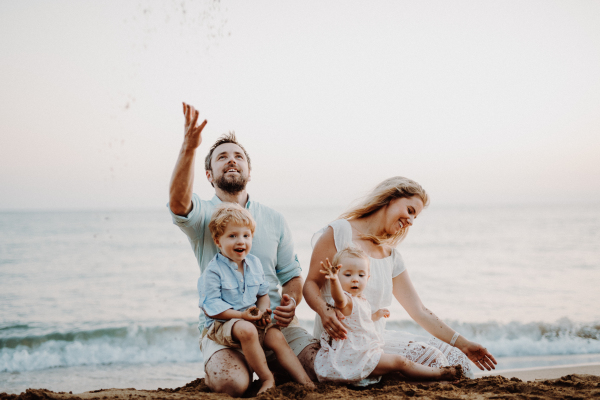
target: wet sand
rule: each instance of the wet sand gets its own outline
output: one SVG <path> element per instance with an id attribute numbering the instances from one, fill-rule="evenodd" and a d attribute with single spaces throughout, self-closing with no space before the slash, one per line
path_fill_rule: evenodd
<path id="1" fill-rule="evenodd" d="M 350 399 L 354 398 L 385 399 L 415 398 L 432 399 L 495 399 L 503 398 L 534 399 L 582 399 L 600 397 L 600 364 L 587 365 L 526 369 L 488 373 L 482 373 L 486 376 L 471 380 L 466 379 L 456 382 L 433 383 L 412 381 L 396 376 L 384 377 L 380 383 L 364 389 L 324 384 L 318 384 L 316 390 L 309 390 L 298 384 L 290 382 L 281 384 L 256 398 L 263 399 L 304 399 L 308 400 L 329 399 Z M 75 394 L 62 392 L 58 393 L 42 389 L 29 389 L 19 395 L 2 393 L 0 400 L 28 400 L 41 399 L 72 400 L 106 400 L 110 399 L 125 400 L 143 399 L 148 400 L 170 400 L 215 399 L 230 398 L 226 395 L 210 393 L 203 379 L 197 379 L 180 388 L 151 390 L 119 389 L 105 389 Z M 245 397 L 254 397 L 252 392 L 258 391 L 258 386 L 254 384 Z"/>

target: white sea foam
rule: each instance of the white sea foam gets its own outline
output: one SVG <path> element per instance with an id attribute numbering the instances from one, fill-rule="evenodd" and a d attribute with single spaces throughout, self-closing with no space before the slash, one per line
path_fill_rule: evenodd
<path id="1" fill-rule="evenodd" d="M 136 325 L 125 328 L 104 329 L 85 332 L 68 333 L 31 337 L 13 337 L 5 330 L 0 341 L 0 372 L 14 372 L 38 370 L 59 367 L 86 366 L 114 364 L 156 364 L 178 362 L 201 362 L 202 358 L 198 346 L 198 331 L 194 323 L 184 325 L 165 327 L 141 327 Z M 518 323 L 502 324 L 491 323 L 483 324 L 449 323 L 455 328 L 472 339 L 484 344 L 497 357 L 589 354 L 600 353 L 600 324 L 581 324 L 564 319 L 552 324 L 542 323 L 522 324 Z M 387 328 L 423 334 L 424 332 L 413 321 L 391 321 Z M 310 329 L 308 321 L 301 321 L 302 325 Z"/>

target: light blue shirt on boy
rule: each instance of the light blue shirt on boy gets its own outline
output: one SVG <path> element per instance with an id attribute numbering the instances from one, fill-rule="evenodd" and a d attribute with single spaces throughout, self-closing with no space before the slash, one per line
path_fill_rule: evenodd
<path id="1" fill-rule="evenodd" d="M 257 224 L 250 253 L 258 258 L 262 265 L 266 280 L 269 284 L 269 293 L 271 309 L 275 309 L 280 303 L 281 297 L 279 291 L 280 287 L 292 279 L 301 275 L 301 268 L 293 248 L 292 236 L 284 217 L 276 211 L 248 198 L 245 208 L 249 210 Z M 202 200 L 194 193 L 192 199 L 192 209 L 186 217 L 179 216 L 171 212 L 173 223 L 179 227 L 187 236 L 198 262 L 202 275 L 208 266 L 219 250 L 214 243 L 209 228 L 209 223 L 215 208 L 223 202 L 215 195 L 210 201 Z M 202 333 L 204 326 L 204 313 L 200 313 L 199 329 Z"/>
<path id="2" fill-rule="evenodd" d="M 199 305 L 205 314 L 205 324 L 204 328 L 208 329 L 217 319 L 211 318 L 210 315 L 214 316 L 229 309 L 233 309 L 237 311 L 243 311 L 256 304 L 258 296 L 266 295 L 269 291 L 269 284 L 266 280 L 260 260 L 249 253 L 243 262 L 244 272 L 243 276 L 238 270 L 237 264 L 218 252 L 198 280 L 197 288 L 200 296 Z"/>

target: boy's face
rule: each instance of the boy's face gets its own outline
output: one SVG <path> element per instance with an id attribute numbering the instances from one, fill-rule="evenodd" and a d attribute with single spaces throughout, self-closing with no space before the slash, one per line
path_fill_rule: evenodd
<path id="1" fill-rule="evenodd" d="M 362 258 L 352 257 L 344 257 L 339 261 L 342 266 L 338 274 L 338 278 L 342 287 L 342 289 L 353 295 L 356 295 L 362 293 L 366 287 L 369 277 L 369 265 L 368 261 Z"/>
<path id="2" fill-rule="evenodd" d="M 238 264 L 241 265 L 241 261 L 243 261 L 250 251 L 252 246 L 252 240 L 253 238 L 251 229 L 249 227 L 233 223 L 229 223 L 226 227 L 223 235 L 215 239 L 215 243 L 220 250 L 222 254 Z"/>

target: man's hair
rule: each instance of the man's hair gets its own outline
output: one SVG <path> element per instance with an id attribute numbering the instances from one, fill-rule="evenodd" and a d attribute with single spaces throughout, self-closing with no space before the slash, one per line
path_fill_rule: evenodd
<path id="1" fill-rule="evenodd" d="M 234 132 L 230 132 L 221 136 L 220 136 L 210 149 L 205 159 L 205 170 L 207 171 L 212 170 L 211 159 L 212 159 L 212 155 L 215 149 L 219 146 L 226 143 L 232 143 L 237 145 L 241 148 L 245 155 L 247 160 L 249 169 L 251 169 L 251 163 L 249 155 L 245 149 L 237 140 Z"/>
<path id="2" fill-rule="evenodd" d="M 340 251 L 337 252 L 333 258 L 332 263 L 333 266 L 336 267 L 339 265 L 342 258 L 347 257 L 361 258 L 366 260 L 368 265 L 370 266 L 370 260 L 367 254 L 363 250 L 358 248 L 354 246 L 349 246 Z"/>
<path id="3" fill-rule="evenodd" d="M 254 236 L 256 223 L 248 210 L 235 203 L 228 203 L 223 203 L 216 208 L 211 218 L 209 225 L 209 227 L 213 240 L 217 239 L 222 236 L 226 228 L 229 223 L 235 223 L 239 225 L 248 227 Z"/>

